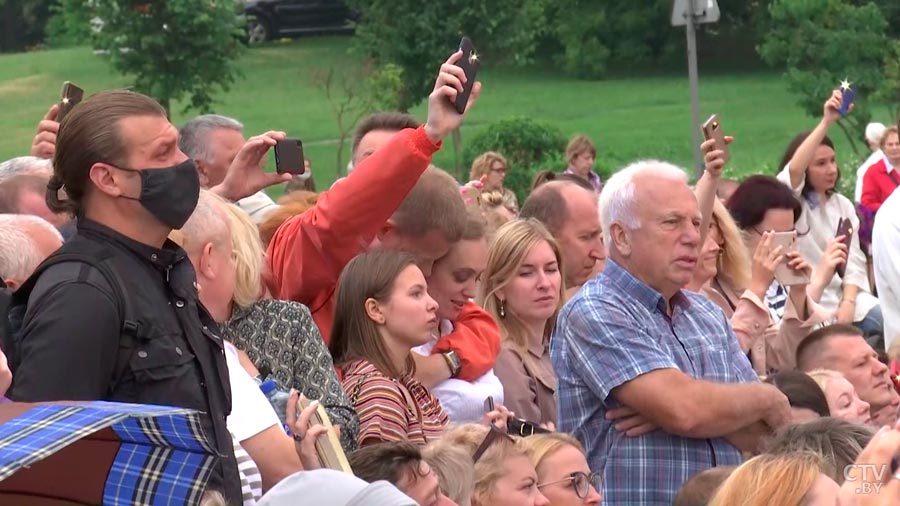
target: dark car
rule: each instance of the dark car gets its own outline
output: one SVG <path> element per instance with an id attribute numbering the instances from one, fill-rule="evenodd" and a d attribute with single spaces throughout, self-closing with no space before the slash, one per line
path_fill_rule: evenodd
<path id="1" fill-rule="evenodd" d="M 352 12 L 341 0 L 248 0 L 243 10 L 248 22 L 247 33 L 249 43 L 257 43 L 278 38 L 311 33 L 327 33 L 352 32 Z"/>

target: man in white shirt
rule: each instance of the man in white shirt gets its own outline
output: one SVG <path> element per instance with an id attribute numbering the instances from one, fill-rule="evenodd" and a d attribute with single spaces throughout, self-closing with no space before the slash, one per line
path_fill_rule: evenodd
<path id="1" fill-rule="evenodd" d="M 873 230 L 872 251 L 874 262 L 874 272 L 884 319 L 884 328 L 885 348 L 890 349 L 892 343 L 900 337 L 900 192 L 894 192 L 884 203 L 876 216 Z"/>
<path id="2" fill-rule="evenodd" d="M 863 180 L 868 168 L 882 159 L 884 155 L 880 147 L 880 141 L 886 129 L 885 124 L 874 122 L 868 124 L 865 131 L 865 137 L 868 145 L 872 153 L 862 164 L 857 170 L 854 197 L 854 202 L 858 203 L 861 202 Z"/>

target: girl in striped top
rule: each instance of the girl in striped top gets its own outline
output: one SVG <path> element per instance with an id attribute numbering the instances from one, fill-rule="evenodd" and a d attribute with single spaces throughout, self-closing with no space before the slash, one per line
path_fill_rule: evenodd
<path id="1" fill-rule="evenodd" d="M 405 440 L 422 445 L 439 436 L 449 420 L 436 397 L 414 377 L 414 364 L 411 354 L 412 348 L 427 343 L 437 328 L 437 304 L 428 294 L 424 276 L 411 255 L 387 250 L 373 250 L 355 257 L 345 268 L 338 283 L 335 316 L 331 335 L 330 350 L 336 365 L 343 370 L 342 384 L 359 416 L 359 445 Z"/>

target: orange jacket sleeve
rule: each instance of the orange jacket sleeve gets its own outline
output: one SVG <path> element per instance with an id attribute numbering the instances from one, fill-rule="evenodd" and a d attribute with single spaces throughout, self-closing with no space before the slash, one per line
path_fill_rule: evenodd
<path id="1" fill-rule="evenodd" d="M 460 361 L 461 368 L 457 377 L 462 380 L 471 382 L 482 376 L 493 368 L 500 350 L 500 333 L 499 328 L 492 316 L 475 303 L 467 302 L 464 306 L 457 320 L 453 322 L 454 326 L 453 332 L 441 337 L 433 349 L 432 354 L 455 351 Z"/>
<path id="2" fill-rule="evenodd" d="M 389 143 L 358 164 L 351 174 L 320 195 L 315 206 L 304 213 L 291 218 L 279 227 L 268 247 L 267 256 L 271 267 L 273 294 L 276 298 L 297 301 L 307 305 L 314 315 L 332 299 L 340 272 L 352 258 L 367 248 L 377 233 L 394 213 L 430 163 L 432 156 L 441 146 L 430 141 L 421 125 L 418 129 L 407 129 L 397 133 Z M 330 328 L 323 328 L 321 319 L 316 319 L 327 342 Z"/>

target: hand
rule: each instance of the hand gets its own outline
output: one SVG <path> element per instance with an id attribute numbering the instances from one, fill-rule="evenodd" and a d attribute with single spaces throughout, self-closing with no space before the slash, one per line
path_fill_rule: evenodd
<path id="1" fill-rule="evenodd" d="M 428 117 L 425 127 L 425 132 L 434 143 L 438 143 L 447 135 L 459 127 L 464 117 L 477 101 L 481 91 L 481 82 L 476 82 L 473 86 L 464 114 L 459 114 L 453 104 L 458 94 L 462 92 L 466 79 L 464 71 L 455 64 L 463 55 L 462 51 L 457 51 L 442 65 L 433 90 L 428 99 Z"/>
<path id="2" fill-rule="evenodd" d="M 765 232 L 757 245 L 753 255 L 751 269 L 751 290 L 762 299 L 774 279 L 776 267 L 784 260 L 783 248 L 779 245 L 774 247 L 772 245 L 773 241 L 771 232 Z"/>
<path id="3" fill-rule="evenodd" d="M 479 180 L 473 180 L 460 187 L 460 193 L 466 205 L 474 205 L 479 204 L 480 195 L 483 189 L 486 176 L 482 176 Z"/>
<path id="4" fill-rule="evenodd" d="M 725 152 L 721 150 L 716 149 L 716 142 L 713 138 L 701 143 L 701 150 L 704 154 L 705 168 L 706 172 L 712 177 L 717 179 L 721 177 L 725 164 Z M 726 145 L 732 143 L 734 139 L 732 136 L 725 136 Z"/>
<path id="5" fill-rule="evenodd" d="M 551 432 L 557 432 L 556 425 L 552 422 L 549 421 L 544 423 L 539 424 L 539 427 Z"/>
<path id="6" fill-rule="evenodd" d="M 769 426 L 762 422 L 756 422 L 731 434 L 725 436 L 725 439 L 743 453 L 756 454 L 760 452 L 766 439 L 772 435 L 772 431 Z"/>
<path id="7" fill-rule="evenodd" d="M 843 470 L 845 480 L 838 495 L 838 505 L 843 506 L 886 506 L 900 503 L 900 480 L 891 473 L 891 465 L 900 454 L 900 432 L 897 427 L 891 428 L 884 426 L 872 439 L 855 460 L 855 465 Z"/>
<path id="8" fill-rule="evenodd" d="M 263 134 L 250 138 L 239 151 L 229 168 L 223 181 L 209 190 L 228 200 L 234 202 L 254 194 L 269 186 L 289 181 L 293 176 L 288 173 L 281 174 L 264 172 L 265 162 L 265 157 L 270 148 L 286 138 L 286 133 L 278 131 L 269 131 Z"/>
<path id="9" fill-rule="evenodd" d="M 38 125 L 37 132 L 33 140 L 30 153 L 33 156 L 46 159 L 51 159 L 55 153 L 55 146 L 59 129 L 59 124 L 56 120 L 59 110 L 59 104 L 53 104 Z"/>
<path id="10" fill-rule="evenodd" d="M 851 324 L 854 322 L 855 318 L 856 303 L 843 298 L 839 305 L 836 314 L 837 323 L 846 324 Z"/>
<path id="11" fill-rule="evenodd" d="M 647 419 L 637 411 L 627 406 L 622 407 L 609 410 L 606 415 L 606 419 L 614 422 L 614 426 L 616 430 L 623 433 L 628 437 L 637 437 L 657 430 L 659 427 Z"/>
<path id="12" fill-rule="evenodd" d="M 845 236 L 840 236 L 830 240 L 828 245 L 821 258 L 816 270 L 816 274 L 822 277 L 823 281 L 830 281 L 833 277 L 838 267 L 846 262 L 848 258 L 848 251 L 847 247 L 842 241 Z"/>
<path id="13" fill-rule="evenodd" d="M 4 353 L 0 350 L 0 396 L 4 396 L 11 385 L 13 377 L 10 368 L 9 369 L 7 358 Z"/>
<path id="14" fill-rule="evenodd" d="M 310 421 L 312 416 L 319 404 L 318 400 L 314 401 L 297 416 L 297 407 L 300 395 L 297 391 L 292 390 L 286 406 L 286 418 L 287 424 L 294 438 L 297 453 L 305 470 L 313 470 L 323 468 L 315 446 L 316 439 L 327 433 L 327 429 L 321 425 L 310 426 Z"/>
<path id="15" fill-rule="evenodd" d="M 800 253 L 799 251 L 794 250 L 786 253 L 785 258 L 787 262 L 787 266 L 794 271 L 804 275 L 809 279 L 812 275 L 813 270 L 810 265 Z"/>
<path id="16" fill-rule="evenodd" d="M 823 119 L 828 125 L 832 125 L 841 119 L 840 108 L 843 97 L 843 93 L 839 89 L 833 91 L 831 97 L 825 102 L 823 114 Z M 853 106 L 851 103 L 850 109 L 852 112 Z"/>
<path id="17" fill-rule="evenodd" d="M 482 425 L 490 426 L 492 425 L 503 432 L 507 432 L 508 422 L 511 419 L 515 417 L 514 413 L 510 411 L 504 406 L 498 404 L 494 410 L 489 412 L 484 415 L 481 421 Z"/>
<path id="18" fill-rule="evenodd" d="M 791 407 L 787 397 L 776 387 L 772 385 L 764 384 L 761 386 L 769 390 L 769 394 L 771 398 L 770 408 L 766 411 L 762 421 L 773 431 L 775 431 L 782 427 L 791 423 Z"/>

